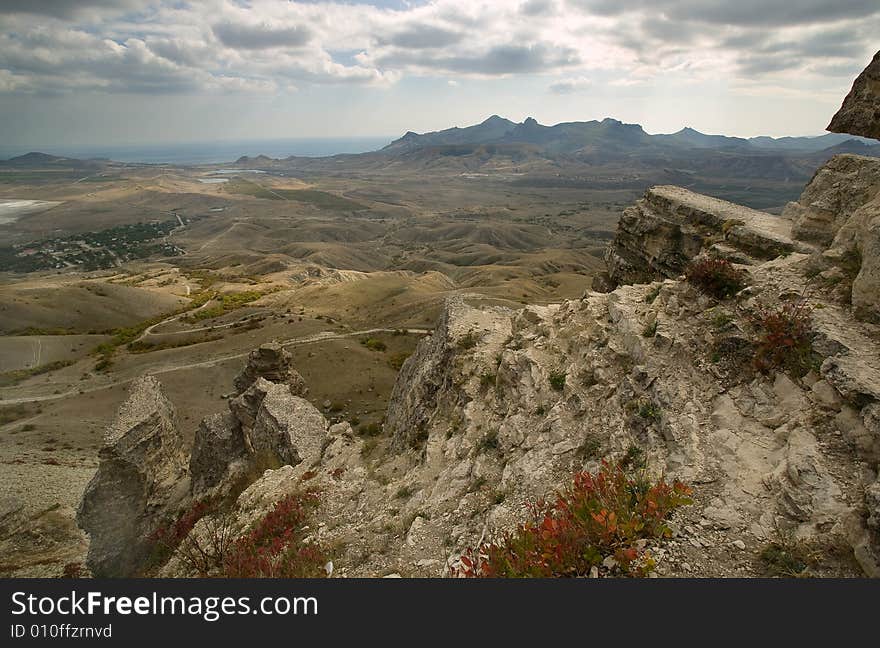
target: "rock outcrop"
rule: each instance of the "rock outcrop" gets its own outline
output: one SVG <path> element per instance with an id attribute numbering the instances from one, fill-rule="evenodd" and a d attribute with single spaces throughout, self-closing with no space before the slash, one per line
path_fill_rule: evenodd
<path id="1" fill-rule="evenodd" d="M 852 134 L 875 139 L 880 139 L 880 52 L 877 52 L 872 61 L 856 79 L 849 94 L 827 128 L 831 132 Z"/>
<path id="2" fill-rule="evenodd" d="M 619 222 L 616 236 L 605 255 L 607 273 L 600 275 L 594 283 L 594 289 L 605 293 L 617 285 L 648 282 L 657 279 L 678 277 L 683 272 L 688 263 L 706 247 L 707 240 L 714 244 L 713 252 L 736 262 L 749 262 L 750 258 L 767 259 L 797 250 L 804 251 L 806 246 L 791 239 L 791 222 L 773 215 L 672 186 L 654 186 L 636 204 L 624 210 Z"/>
<path id="3" fill-rule="evenodd" d="M 305 460 L 311 463 L 318 459 L 326 435 L 327 423 L 322 414 L 306 400 L 292 394 L 288 383 L 273 383 L 259 376 L 243 393 L 229 402 L 229 413 L 212 415 L 203 420 L 197 431 L 189 464 L 192 481 L 192 492 L 203 496 L 210 491 L 215 496 L 225 497 L 237 492 L 265 470 L 286 465 L 296 465 Z"/>
<path id="4" fill-rule="evenodd" d="M 827 273 L 833 267 L 837 268 L 836 274 L 821 278 L 846 282 L 847 290 L 851 293 L 850 302 L 859 317 L 880 321 L 880 159 L 845 154 L 834 157 L 818 170 L 798 201 L 789 203 L 782 215 L 793 220 L 793 232 L 795 237 L 818 245 L 822 255 L 816 259 L 816 269 Z"/>
<path id="5" fill-rule="evenodd" d="M 295 395 L 302 396 L 308 391 L 302 376 L 292 367 L 292 358 L 289 352 L 276 342 L 270 342 L 262 345 L 250 353 L 245 367 L 234 380 L 234 386 L 237 394 L 240 394 L 249 388 L 258 378 L 262 378 L 270 382 L 288 385 L 290 392 Z"/>
<path id="6" fill-rule="evenodd" d="M 152 548 L 150 536 L 172 517 L 186 498 L 188 492 L 186 450 L 176 424 L 176 414 L 155 377 L 145 376 L 132 382 L 128 399 L 122 405 L 115 421 L 105 436 L 97 472 L 86 488 L 77 515 L 78 523 L 90 536 L 87 564 L 95 576 L 132 576 L 143 563 Z"/>

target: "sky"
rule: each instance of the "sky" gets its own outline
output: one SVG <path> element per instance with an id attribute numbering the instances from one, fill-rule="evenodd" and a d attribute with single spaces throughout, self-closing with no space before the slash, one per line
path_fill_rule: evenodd
<path id="1" fill-rule="evenodd" d="M 880 45 L 880 3 L 876 0 L 401 0 L 348 1 L 298 0 L 1 0 L 0 5 L 0 141 L 5 146 L 42 147 L 312 137 L 397 136 L 477 123 L 495 113 L 518 122 L 530 116 L 545 124 L 610 117 L 641 125 L 650 133 L 673 132 L 687 125 L 704 132 L 741 136 L 820 135 L 853 82 Z"/>

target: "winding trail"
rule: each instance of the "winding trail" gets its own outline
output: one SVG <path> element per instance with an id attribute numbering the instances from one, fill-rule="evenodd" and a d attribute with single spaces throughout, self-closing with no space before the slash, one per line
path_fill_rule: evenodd
<path id="1" fill-rule="evenodd" d="M 85 389 L 79 388 L 69 390 L 65 392 L 4 399 L 0 399 L 0 406 L 56 400 L 111 388 L 129 383 L 137 377 L 144 374 L 157 375 L 194 368 L 215 366 L 231 360 L 247 357 L 252 350 L 224 356 L 202 361 L 172 365 L 160 366 L 156 368 L 148 368 L 138 372 L 137 376 L 104 383 Z M 343 339 L 376 333 L 391 333 L 404 329 L 408 334 L 425 335 L 429 334 L 433 331 L 429 329 L 413 328 L 402 329 L 396 328 L 373 328 L 343 333 L 324 331 L 306 336 L 278 341 L 283 347 L 293 347 L 339 339 Z"/>

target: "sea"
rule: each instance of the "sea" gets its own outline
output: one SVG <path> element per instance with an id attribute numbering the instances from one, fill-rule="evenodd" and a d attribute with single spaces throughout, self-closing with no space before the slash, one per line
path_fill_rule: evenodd
<path id="1" fill-rule="evenodd" d="M 234 161 L 243 156 L 265 155 L 272 158 L 284 158 L 290 156 L 317 157 L 368 152 L 378 150 L 394 140 L 395 136 L 373 137 L 323 138 L 293 138 L 258 140 L 222 141 L 129 145 L 87 146 L 60 145 L 6 146 L 0 145 L 0 159 L 6 159 L 34 151 L 54 155 L 82 159 L 102 158 L 122 162 L 135 163 L 188 165 L 211 164 Z"/>

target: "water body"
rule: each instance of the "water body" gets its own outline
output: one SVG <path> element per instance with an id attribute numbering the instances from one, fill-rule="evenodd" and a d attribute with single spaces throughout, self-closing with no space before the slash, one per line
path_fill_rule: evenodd
<path id="1" fill-rule="evenodd" d="M 0 146 L 0 159 L 6 159 L 34 151 L 81 159 L 104 158 L 122 162 L 159 164 L 164 163 L 186 165 L 232 162 L 243 156 L 265 155 L 274 158 L 284 158 L 290 156 L 315 157 L 368 152 L 380 149 L 392 141 L 394 137 L 382 137 L 330 138 L 291 138 L 267 140 L 251 140 L 108 146 L 33 145 L 28 147 L 16 147 Z"/>

